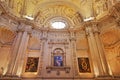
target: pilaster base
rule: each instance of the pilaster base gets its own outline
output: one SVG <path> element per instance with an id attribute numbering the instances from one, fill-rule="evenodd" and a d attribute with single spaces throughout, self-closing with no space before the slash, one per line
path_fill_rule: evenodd
<path id="1" fill-rule="evenodd" d="M 6 74 L 7 75 L 2 75 L 0 78 L 0 80 L 21 80 L 21 78 L 16 75 Z"/>

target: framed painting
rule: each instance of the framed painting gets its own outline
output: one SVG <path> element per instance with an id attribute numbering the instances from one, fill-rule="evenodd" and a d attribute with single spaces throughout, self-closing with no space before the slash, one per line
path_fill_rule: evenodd
<path id="1" fill-rule="evenodd" d="M 25 72 L 37 72 L 38 65 L 39 59 L 38 57 L 28 57 L 25 69 Z"/>
<path id="2" fill-rule="evenodd" d="M 78 62 L 79 72 L 83 73 L 90 72 L 91 72 L 90 63 L 89 64 L 89 59 L 84 57 L 80 57 L 79 59 L 78 57 Z"/>
<path id="3" fill-rule="evenodd" d="M 63 66 L 63 57 L 61 56 L 54 56 L 54 66 L 60 66 L 58 67 Z"/>

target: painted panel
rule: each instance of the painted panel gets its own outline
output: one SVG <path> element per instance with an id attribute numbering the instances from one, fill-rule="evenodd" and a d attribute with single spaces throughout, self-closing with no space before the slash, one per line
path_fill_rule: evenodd
<path id="1" fill-rule="evenodd" d="M 37 72 L 38 63 L 39 59 L 38 57 L 28 57 L 26 65 L 25 72 Z"/>
<path id="2" fill-rule="evenodd" d="M 81 57 L 79 58 L 78 59 L 79 72 L 82 73 L 91 72 L 89 60 L 88 58 Z"/>
<path id="3" fill-rule="evenodd" d="M 54 56 L 54 66 L 63 66 L 63 57 L 61 56 Z"/>

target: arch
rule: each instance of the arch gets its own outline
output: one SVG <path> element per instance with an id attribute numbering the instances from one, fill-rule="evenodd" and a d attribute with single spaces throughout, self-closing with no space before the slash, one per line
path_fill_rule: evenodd
<path id="1" fill-rule="evenodd" d="M 33 16 L 34 14 L 34 16 L 40 11 L 38 10 L 42 10 L 40 9 L 49 5 L 65 5 L 72 8 L 78 12 L 81 13 L 79 7 L 75 5 L 74 6 L 71 2 L 64 0 L 60 0 L 62 1 L 50 1 L 42 3 L 43 4 L 39 3 L 38 5 L 34 10 Z M 82 16 L 81 17 L 82 19 Z"/>
<path id="2" fill-rule="evenodd" d="M 53 51 L 53 53 L 56 53 L 56 51 L 61 51 L 61 53 L 65 53 L 64 52 L 62 48 L 55 48 Z"/>
<path id="3" fill-rule="evenodd" d="M 45 26 L 50 24 L 49 21 L 50 23 L 52 19 L 57 18 L 59 19 L 60 18 L 64 20 L 67 24 L 67 29 L 70 25 L 73 26 L 74 24 L 74 22 L 68 17 L 61 16 L 63 17 L 57 16 L 51 16 L 44 21 Z"/>
<path id="4" fill-rule="evenodd" d="M 50 19 L 57 17 L 55 18 L 60 17 L 62 17 L 65 21 L 66 19 L 67 24 L 68 22 L 70 26 L 71 24 L 71 27 L 80 24 L 83 20 L 83 19 L 80 13 L 75 9 L 69 5 L 69 6 L 65 4 L 58 3 L 54 4 L 56 3 L 52 3 L 51 2 L 52 6 L 48 5 L 46 5 L 45 9 L 43 6 L 38 8 L 37 9 L 36 11 L 38 12 L 33 11 L 37 14 L 34 15 L 35 21 L 36 21 L 41 24 L 45 26 L 45 27 L 48 26 L 46 27 L 50 26 L 48 23 Z M 60 9 L 57 9 L 58 8 Z"/>

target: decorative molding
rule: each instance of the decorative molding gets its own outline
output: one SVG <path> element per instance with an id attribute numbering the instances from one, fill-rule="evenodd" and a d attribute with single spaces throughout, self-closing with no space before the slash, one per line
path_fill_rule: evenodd
<path id="1" fill-rule="evenodd" d="M 66 71 L 64 72 L 69 73 L 71 68 L 69 66 L 57 67 L 52 66 L 48 66 L 47 65 L 46 70 L 49 74 L 50 72 L 55 70 L 56 71 Z"/>

